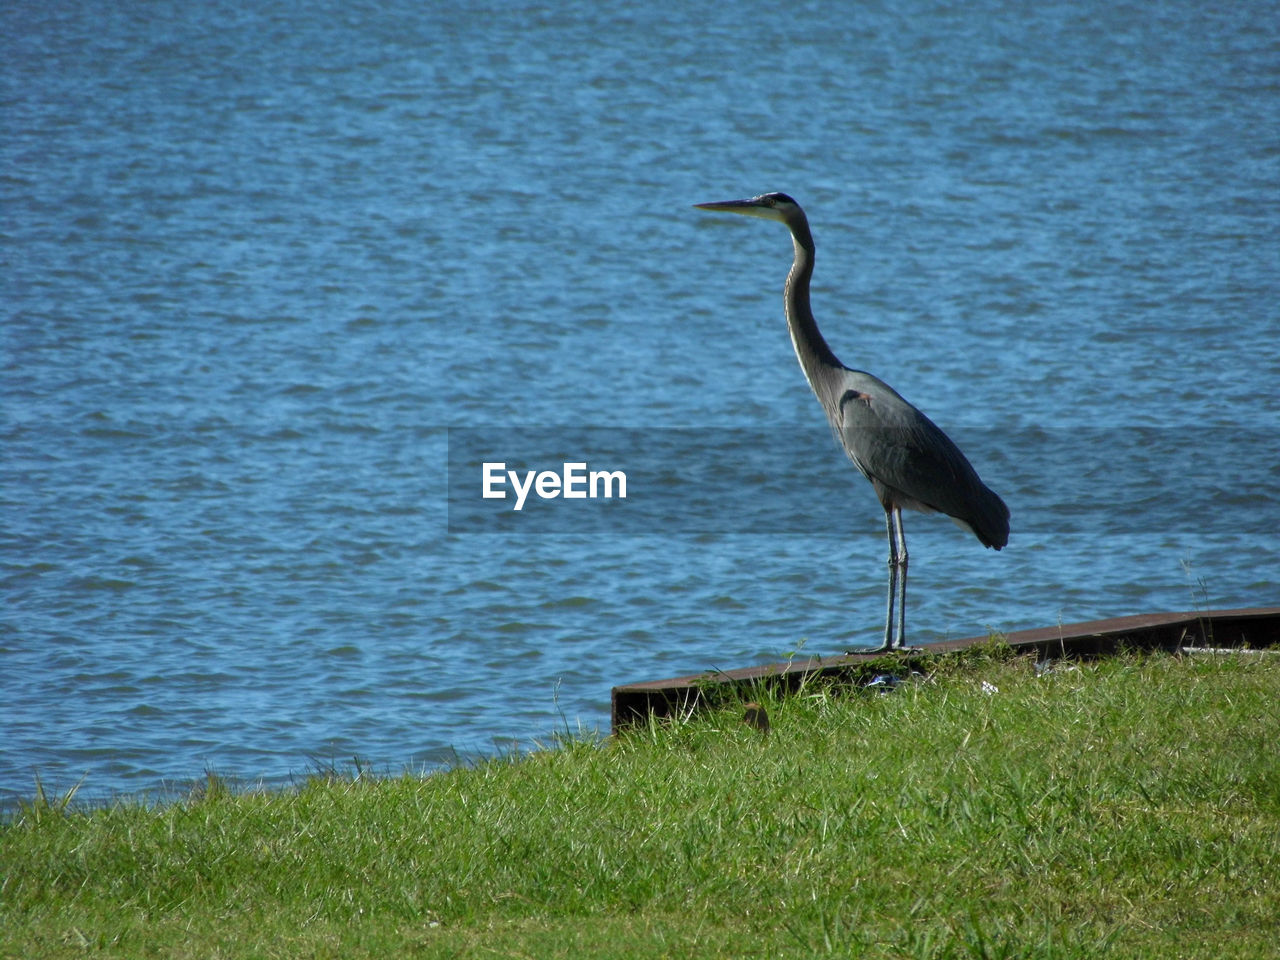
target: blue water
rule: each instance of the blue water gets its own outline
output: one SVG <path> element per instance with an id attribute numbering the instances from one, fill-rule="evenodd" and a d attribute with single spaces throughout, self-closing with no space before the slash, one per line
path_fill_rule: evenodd
<path id="1" fill-rule="evenodd" d="M 1280 5 L 1062 3 L 724 4 L 274 4 L 232 0 L 217 4 L 6 4 L 0 19 L 3 607 L 0 640 L 0 800 L 31 795 L 35 780 L 96 796 L 181 789 L 208 769 L 250 782 L 285 783 L 331 762 L 398 772 L 534 742 L 558 729 L 606 729 L 610 685 L 874 643 L 883 627 L 883 514 L 834 445 L 818 448 L 840 480 L 813 480 L 811 501 L 833 505 L 831 524 L 759 525 L 752 512 L 810 487 L 807 468 L 755 469 L 741 438 L 826 430 L 792 354 L 780 308 L 791 245 L 780 225 L 698 213 L 690 204 L 785 189 L 807 206 L 818 246 L 814 312 L 844 362 L 880 374 L 959 440 L 1014 513 L 1011 543 L 997 555 L 941 518 L 906 517 L 912 557 L 909 631 L 916 642 L 1149 611 L 1274 604 L 1278 602 L 1280 352 Z M 706 437 L 672 475 L 722 474 L 710 527 L 660 519 L 640 529 L 471 532 L 450 522 L 449 438 L 461 430 L 505 431 L 512 461 L 532 455 L 525 438 L 561 428 L 588 445 L 622 427 Z"/>

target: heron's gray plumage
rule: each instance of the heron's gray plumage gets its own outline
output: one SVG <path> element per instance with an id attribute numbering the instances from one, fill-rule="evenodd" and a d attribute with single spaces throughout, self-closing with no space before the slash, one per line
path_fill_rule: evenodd
<path id="1" fill-rule="evenodd" d="M 907 557 L 901 521 L 901 509 L 944 513 L 974 533 L 983 545 L 999 550 L 1008 543 L 1009 510 L 1000 498 L 983 484 L 969 461 L 939 427 L 885 383 L 869 373 L 848 368 L 838 360 L 823 337 L 811 312 L 809 293 L 815 250 L 806 216 L 798 204 L 786 194 L 774 193 L 743 200 L 698 204 L 701 209 L 738 213 L 783 222 L 791 231 L 795 257 L 784 288 L 785 313 L 792 344 L 804 374 L 850 460 L 871 483 L 885 511 L 889 545 L 890 578 L 884 649 L 905 646 L 905 597 Z M 899 599 L 897 633 L 893 635 L 895 598 Z"/>
<path id="2" fill-rule="evenodd" d="M 965 456 L 941 429 L 884 382 L 869 374 L 845 368 L 834 379 L 842 383 L 841 397 L 834 410 L 824 406 L 841 442 L 853 463 L 871 482 L 883 506 L 944 513 L 970 529 L 985 546 L 1001 549 L 1008 541 L 1008 511 L 1002 500 L 985 486 Z"/>

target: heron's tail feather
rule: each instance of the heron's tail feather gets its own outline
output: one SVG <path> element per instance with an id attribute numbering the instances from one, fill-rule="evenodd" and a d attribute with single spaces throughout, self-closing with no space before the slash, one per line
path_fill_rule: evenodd
<path id="1" fill-rule="evenodd" d="M 980 484 L 974 516 L 968 517 L 966 523 L 984 546 L 1000 550 L 1008 543 L 1010 510 L 1000 497 L 984 485 Z"/>

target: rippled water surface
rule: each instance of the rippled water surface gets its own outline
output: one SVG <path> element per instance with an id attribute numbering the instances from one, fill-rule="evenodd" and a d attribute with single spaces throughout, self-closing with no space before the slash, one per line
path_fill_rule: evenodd
<path id="1" fill-rule="evenodd" d="M 234 1 L 207 5 L 8 4 L 0 15 L 3 460 L 0 797 L 29 796 L 35 777 L 96 796 L 181 787 L 206 770 L 277 784 L 355 756 L 377 769 L 419 768 L 581 727 L 606 727 L 610 685 L 875 641 L 883 618 L 884 522 L 871 490 L 840 458 L 792 355 L 779 300 L 792 248 L 780 225 L 697 213 L 690 204 L 785 189 L 807 206 L 818 247 L 814 310 L 841 359 L 885 378 L 959 440 L 1014 513 L 1011 543 L 997 555 L 940 518 L 907 517 L 916 641 L 1158 610 L 1277 603 L 1280 390 L 1280 8 L 1275 4 L 902 4 L 845 6 L 565 4 L 271 4 Z M 565 459 L 619 456 L 618 436 L 681 437 L 668 479 L 714 478 L 691 526 L 686 500 L 625 529 L 517 524 L 481 534 L 457 522 L 447 466 L 460 430 L 497 434 L 512 462 L 539 455 L 562 430 Z M 797 457 L 757 457 L 761 443 L 816 435 Z"/>

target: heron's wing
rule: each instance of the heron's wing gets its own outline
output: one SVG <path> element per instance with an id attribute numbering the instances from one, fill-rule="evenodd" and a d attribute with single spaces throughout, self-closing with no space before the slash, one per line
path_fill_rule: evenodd
<path id="1" fill-rule="evenodd" d="M 882 504 L 944 513 L 968 525 L 985 544 L 1001 546 L 1007 541 L 1008 511 L 1002 500 L 985 486 L 963 453 L 938 426 L 881 380 L 859 371 L 845 371 L 832 422 L 850 459 L 873 484 Z"/>

